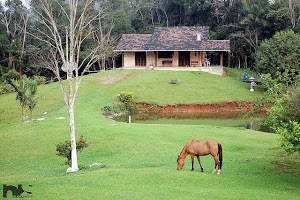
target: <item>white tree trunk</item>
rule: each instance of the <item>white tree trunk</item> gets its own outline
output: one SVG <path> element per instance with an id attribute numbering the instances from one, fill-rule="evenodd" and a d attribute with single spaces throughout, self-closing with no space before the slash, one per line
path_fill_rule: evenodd
<path id="1" fill-rule="evenodd" d="M 67 172 L 74 172 L 78 171 L 77 154 L 76 146 L 75 129 L 74 112 L 74 110 L 73 105 L 70 105 L 69 110 L 69 114 L 70 132 L 71 150 L 71 168 L 69 168 L 68 167 Z"/>
<path id="2" fill-rule="evenodd" d="M 84 73 L 96 62 L 99 60 L 99 51 L 101 46 L 100 44 L 96 47 L 90 50 L 90 52 L 82 58 L 80 55 L 81 44 L 88 38 L 92 37 L 94 29 L 87 29 L 102 13 L 102 11 L 94 16 L 90 15 L 89 12 L 94 7 L 93 0 L 79 1 L 83 3 L 80 9 L 78 7 L 79 0 L 69 0 L 69 11 L 60 5 L 59 1 L 39 0 L 36 6 L 38 8 L 32 7 L 37 14 L 36 19 L 40 21 L 49 32 L 44 32 L 41 30 L 37 30 L 36 34 L 29 34 L 35 38 L 47 44 L 50 48 L 50 58 L 47 54 L 43 61 L 47 60 L 44 67 L 50 69 L 55 75 L 59 81 L 64 100 L 68 108 L 69 112 L 70 139 L 71 141 L 71 166 L 66 172 L 74 172 L 78 171 L 76 143 L 75 133 L 74 110 L 74 104 L 78 90 L 80 84 Z M 66 73 L 67 71 L 68 93 L 65 89 L 60 76 L 60 68 L 64 67 Z M 67 20 L 67 25 L 61 24 L 61 20 L 56 17 L 54 10 L 63 14 Z M 57 5 L 53 10 L 53 4 Z"/>

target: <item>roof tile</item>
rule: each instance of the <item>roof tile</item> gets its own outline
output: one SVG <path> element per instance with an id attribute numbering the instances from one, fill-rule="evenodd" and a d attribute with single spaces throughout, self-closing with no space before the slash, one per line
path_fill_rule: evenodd
<path id="1" fill-rule="evenodd" d="M 143 51 L 141 50 L 148 51 L 202 51 L 230 51 L 230 40 L 209 40 L 209 26 L 194 27 L 186 26 L 182 26 L 180 27 L 159 27 L 155 28 L 153 34 L 123 34 L 120 40 L 116 49 L 118 51 Z M 201 41 L 197 41 L 197 34 L 201 32 Z"/>

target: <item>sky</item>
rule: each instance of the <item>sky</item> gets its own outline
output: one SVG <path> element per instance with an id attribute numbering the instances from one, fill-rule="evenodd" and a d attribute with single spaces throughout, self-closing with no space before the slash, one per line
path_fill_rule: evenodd
<path id="1" fill-rule="evenodd" d="M 30 0 L 20 0 L 23 2 L 24 6 L 26 6 L 28 9 L 29 5 Z M 7 0 L 0 0 L 0 1 L 4 7 L 4 2 Z"/>

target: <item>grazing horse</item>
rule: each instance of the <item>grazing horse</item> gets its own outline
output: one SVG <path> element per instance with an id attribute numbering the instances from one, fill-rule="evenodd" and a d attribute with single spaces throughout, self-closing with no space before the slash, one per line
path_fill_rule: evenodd
<path id="1" fill-rule="evenodd" d="M 193 140 L 187 143 L 182 150 L 179 156 L 178 157 L 177 161 L 178 167 L 177 165 L 177 170 L 182 170 L 185 163 L 185 158 L 190 154 L 192 162 L 192 167 L 191 171 L 195 170 L 194 169 L 194 156 L 196 156 L 200 165 L 201 169 L 201 172 L 203 172 L 203 168 L 201 164 L 199 156 L 205 156 L 211 154 L 213 157 L 215 161 L 215 167 L 213 171 L 214 174 L 216 171 L 216 167 L 218 164 L 218 174 L 222 173 L 221 172 L 222 162 L 222 147 L 220 143 L 214 140 L 204 140 L 202 141 L 194 139 Z M 219 155 L 219 160 L 217 156 L 217 155 Z"/>

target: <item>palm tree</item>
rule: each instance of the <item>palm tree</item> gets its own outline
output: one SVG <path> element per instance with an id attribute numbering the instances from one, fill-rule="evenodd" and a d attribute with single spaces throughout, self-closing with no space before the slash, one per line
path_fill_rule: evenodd
<path id="1" fill-rule="evenodd" d="M 35 80 L 31 80 L 28 85 L 28 87 L 26 95 L 27 106 L 29 107 L 30 111 L 30 121 L 33 121 L 33 110 L 35 107 L 38 101 L 37 99 L 34 99 L 34 97 L 37 91 L 37 82 Z"/>
<path id="2" fill-rule="evenodd" d="M 244 10 L 246 16 L 242 22 L 246 27 L 249 31 L 254 31 L 254 38 L 255 38 L 253 42 L 255 51 L 255 53 L 259 46 L 259 36 L 264 28 L 268 26 L 268 22 L 266 19 L 266 14 L 267 10 L 260 6 L 256 4 L 248 5 L 247 3 L 246 6 Z"/>
<path id="3" fill-rule="evenodd" d="M 257 4 L 253 4 L 249 5 L 245 0 L 244 2 L 243 17 L 241 21 L 239 22 L 238 29 L 240 30 L 230 35 L 233 37 L 238 37 L 242 38 L 247 41 L 247 42 L 254 50 L 256 52 L 259 46 L 259 38 L 264 29 L 268 26 L 268 22 L 266 18 L 267 10 L 266 6 L 261 6 Z"/>

